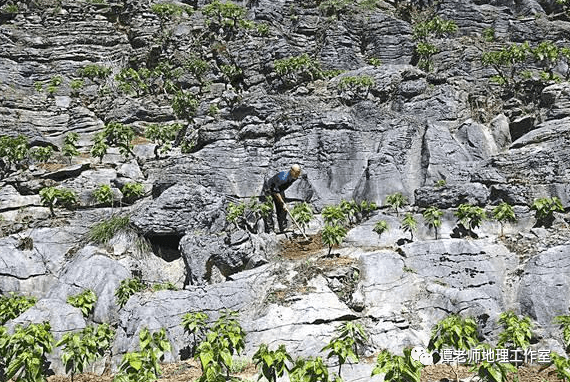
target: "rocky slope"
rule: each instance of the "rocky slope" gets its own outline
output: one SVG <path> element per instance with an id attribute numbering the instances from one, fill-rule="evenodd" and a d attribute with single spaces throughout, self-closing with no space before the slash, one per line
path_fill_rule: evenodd
<path id="1" fill-rule="evenodd" d="M 369 355 L 385 347 L 397 353 L 405 346 L 428 343 L 431 326 L 451 312 L 474 316 L 488 342 L 496 340 L 498 314 L 510 309 L 534 319 L 539 346 L 562 352 L 561 335 L 552 318 L 568 313 L 570 280 L 568 215 L 557 212 L 553 224 L 540 228 L 530 207 L 535 198 L 556 197 L 568 208 L 570 85 L 565 79 L 569 64 L 562 52 L 550 60 L 537 57 L 540 42 L 566 47 L 570 25 L 564 9 L 554 1 L 504 1 L 374 2 L 250 1 L 238 4 L 244 13 L 228 19 L 204 1 L 163 3 L 147 0 L 50 2 L 46 0 L 12 1 L 3 6 L 0 21 L 0 135 L 25 135 L 33 147 L 54 147 L 55 155 L 47 161 L 25 160 L 10 166 L 3 157 L 1 185 L 0 293 L 14 291 L 39 297 L 39 303 L 8 324 L 49 320 L 56 338 L 92 323 L 113 322 L 119 330 L 111 353 L 114 368 L 125 352 L 137 349 L 140 328 L 165 328 L 174 347 L 167 360 L 184 359 L 189 340 L 179 323 L 184 312 L 205 311 L 214 319 L 221 309 L 237 310 L 247 335 L 248 356 L 262 343 L 283 344 L 295 355 L 316 355 L 342 321 L 353 320 L 366 326 L 370 338 Z M 281 250 L 290 243 L 291 235 L 260 234 L 237 228 L 227 221 L 228 205 L 259 195 L 264 177 L 299 162 L 305 175 L 286 192 L 290 202 L 307 200 L 315 210 L 349 199 L 374 201 L 383 208 L 351 229 L 336 259 L 323 259 L 327 248 L 286 259 Z M 503 200 L 515 206 L 518 222 L 506 225 L 504 238 L 496 221 L 485 221 L 476 231 L 477 239 L 458 234 L 455 210 L 464 202 L 491 209 Z M 132 154 L 123 155 L 115 144 L 100 160 L 89 153 L 99 132 L 116 122 L 134 130 Z M 500 72 L 481 60 L 483 54 L 526 42 L 532 48 L 520 62 L 502 66 L 507 82 L 503 87 L 490 80 Z M 137 293 L 120 309 L 113 296 L 122 279 L 136 276 L 150 284 L 170 282 L 180 290 Z M 56 209 L 54 218 L 40 200 L 39 190 L 52 185 L 76 191 L 80 204 L 73 210 Z M 386 196 L 400 191 L 412 204 L 405 208 L 421 222 L 412 242 L 401 228 L 401 218 L 384 207 Z M 116 215 L 129 216 L 130 227 L 103 245 L 88 236 L 95 224 Z M 151 124 L 168 125 L 180 125 L 171 151 L 155 156 L 155 142 L 142 137 Z M 65 299 L 89 287 L 99 296 L 94 312 L 87 319 Z M 445 211 L 438 239 L 422 224 L 421 211 L 432 205 Z M 418 37 L 418 25 L 437 18 L 455 21 L 458 30 Z M 122 187 L 131 181 L 143 184 L 146 195 L 131 205 L 119 205 Z M 111 185 L 116 201 L 112 208 L 100 206 L 92 194 L 101 184 Z M 61 154 L 67 133 L 77 132 L 80 155 L 69 160 Z M 370 367 L 363 366 L 348 380 L 369 380 Z M 416 48 L 420 42 L 431 44 L 437 52 L 423 57 Z M 392 228 L 381 236 L 371 230 L 382 219 Z M 323 226 L 320 218 L 309 229 L 315 236 Z M 63 372 L 55 354 L 52 368 Z M 305 61 L 286 61 L 306 53 Z"/>

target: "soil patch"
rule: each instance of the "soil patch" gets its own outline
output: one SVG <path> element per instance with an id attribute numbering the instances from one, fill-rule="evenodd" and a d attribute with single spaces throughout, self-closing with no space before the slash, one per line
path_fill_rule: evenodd
<path id="1" fill-rule="evenodd" d="M 321 233 L 314 235 L 307 235 L 309 240 L 306 240 L 302 234 L 295 234 L 288 240 L 284 240 L 282 244 L 283 248 L 281 254 L 285 259 L 294 260 L 304 259 L 321 251 L 324 247 L 322 241 Z"/>

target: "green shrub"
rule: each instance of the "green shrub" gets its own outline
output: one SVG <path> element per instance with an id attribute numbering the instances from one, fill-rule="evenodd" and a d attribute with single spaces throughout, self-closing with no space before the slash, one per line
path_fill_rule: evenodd
<path id="1" fill-rule="evenodd" d="M 61 359 L 66 368 L 66 373 L 71 373 L 71 380 L 73 381 L 74 375 L 83 372 L 87 366 L 98 358 L 103 356 L 106 350 L 110 348 L 116 332 L 110 328 L 108 324 L 100 324 L 98 327 L 88 326 L 79 332 L 66 333 L 55 346 L 63 346 Z"/>
<path id="2" fill-rule="evenodd" d="M 286 87 L 292 87 L 303 83 L 320 79 L 324 77 L 323 72 L 318 61 L 312 59 L 305 53 L 299 56 L 280 59 L 274 61 L 274 67 L 275 71 L 282 79 Z"/>
<path id="3" fill-rule="evenodd" d="M 509 204 L 505 202 L 501 202 L 498 206 L 494 208 L 492 212 L 493 218 L 500 222 L 501 230 L 500 235 L 503 236 L 503 230 L 505 222 L 515 222 L 517 221 L 513 207 Z"/>
<path id="4" fill-rule="evenodd" d="M 15 380 L 23 382 L 34 382 L 45 381 L 47 377 L 46 373 L 48 369 L 45 364 L 46 355 L 52 352 L 53 346 L 54 338 L 51 332 L 51 325 L 47 322 L 39 324 L 30 324 L 26 327 L 17 325 L 12 336 L 4 336 L 2 349 L 0 351 L 4 353 L 4 364 L 6 365 L 5 380 Z"/>
<path id="5" fill-rule="evenodd" d="M 555 317 L 554 322 L 560 325 L 562 330 L 563 340 L 566 347 L 567 352 L 569 352 L 570 350 L 570 315 L 560 315 Z"/>
<path id="6" fill-rule="evenodd" d="M 78 294 L 73 296 L 69 296 L 67 299 L 67 303 L 71 305 L 80 309 L 84 317 L 88 317 L 91 312 L 93 311 L 95 303 L 97 302 L 97 297 L 94 291 L 90 289 L 88 289 Z"/>
<path id="7" fill-rule="evenodd" d="M 418 361 L 413 360 L 411 357 L 411 349 L 406 347 L 403 351 L 404 355 L 400 356 L 394 355 L 387 350 L 384 350 L 378 355 L 375 367 L 372 372 L 371 376 L 374 376 L 378 374 L 384 374 L 384 381 L 389 382 L 420 382 L 421 372 L 423 365 Z"/>
<path id="8" fill-rule="evenodd" d="M 550 357 L 556 369 L 557 375 L 560 380 L 565 381 L 570 381 L 570 359 L 563 356 L 561 356 L 554 352 L 550 352 Z"/>
<path id="9" fill-rule="evenodd" d="M 287 363 L 292 363 L 292 357 L 287 353 L 285 345 L 281 344 L 277 350 L 270 350 L 266 344 L 262 343 L 259 347 L 257 351 L 253 356 L 253 360 L 258 367 L 261 366 L 261 375 L 269 382 L 277 382 L 277 379 L 282 377 L 287 369 Z"/>
<path id="10" fill-rule="evenodd" d="M 106 206 L 112 206 L 114 201 L 114 195 L 110 185 L 104 184 L 103 184 L 93 191 L 93 196 L 98 204 Z"/>
<path id="11" fill-rule="evenodd" d="M 162 361 L 166 351 L 170 351 L 171 345 L 166 336 L 166 332 L 164 328 L 157 332 L 151 334 L 147 328 L 143 328 L 139 334 L 139 341 L 140 351 L 125 354 L 119 367 L 118 373 L 114 377 L 113 382 L 150 382 L 155 381 L 160 374 L 160 370 L 159 361 Z"/>
<path id="12" fill-rule="evenodd" d="M 246 230 L 253 233 L 257 232 L 257 224 L 260 219 L 270 217 L 273 211 L 273 204 L 272 199 L 268 198 L 264 203 L 260 203 L 255 197 L 251 197 L 249 202 L 243 202 L 237 203 L 229 202 L 226 213 L 226 221 L 233 224 L 238 228 Z"/>
<path id="13" fill-rule="evenodd" d="M 208 17 L 207 24 L 210 28 L 210 30 L 216 34 L 221 30 L 224 38 L 228 40 L 236 36 L 239 29 L 250 29 L 252 26 L 252 22 L 245 20 L 247 9 L 230 1 L 222 2 L 218 0 L 215 0 L 201 9 L 201 12 Z"/>
<path id="14" fill-rule="evenodd" d="M 323 12 L 325 16 L 329 16 L 333 15 L 337 16 L 347 11 L 354 1 L 350 0 L 323 0 L 319 5 L 319 9 Z"/>
<path id="15" fill-rule="evenodd" d="M 72 132 L 70 132 L 65 136 L 63 144 L 62 153 L 64 156 L 69 157 L 69 160 L 71 164 L 72 157 L 75 156 L 79 155 L 79 151 L 77 150 L 77 146 L 76 146 L 79 139 L 79 137 L 78 133 Z"/>
<path id="16" fill-rule="evenodd" d="M 132 203 L 136 200 L 144 196 L 144 186 L 140 183 L 134 183 L 130 182 L 125 184 L 121 189 L 123 196 L 123 201 L 128 203 Z"/>
<path id="17" fill-rule="evenodd" d="M 354 324 L 351 322 L 347 322 L 336 329 L 337 335 L 320 351 L 330 351 L 326 358 L 337 357 L 339 365 L 338 377 L 342 376 L 341 371 L 342 365 L 345 364 L 348 359 L 352 359 L 355 363 L 359 363 L 358 348 L 360 346 L 364 346 L 367 340 L 367 337 L 362 326 L 359 324 Z"/>
<path id="18" fill-rule="evenodd" d="M 128 159 L 129 155 L 135 156 L 132 150 L 133 146 L 131 142 L 134 139 L 135 135 L 134 131 L 129 127 L 117 122 L 110 122 L 106 124 L 102 134 L 106 141 L 109 146 L 114 146 L 118 147 L 121 154 L 125 159 Z"/>
<path id="19" fill-rule="evenodd" d="M 314 382 L 329 381 L 329 375 L 327 366 L 324 363 L 321 357 L 308 357 L 307 359 L 299 358 L 295 361 L 293 368 L 289 371 L 289 377 L 291 382 Z"/>
<path id="20" fill-rule="evenodd" d="M 308 203 L 303 202 L 301 203 L 296 203 L 294 207 L 291 210 L 291 215 L 297 222 L 301 227 L 304 233 L 306 228 L 308 224 L 314 217 L 313 211 Z"/>
<path id="21" fill-rule="evenodd" d="M 111 74 L 111 68 L 96 64 L 89 64 L 84 67 L 77 72 L 79 76 L 88 78 L 92 80 L 96 78 L 104 79 Z"/>
<path id="22" fill-rule="evenodd" d="M 435 236 L 436 241 L 438 237 L 438 231 L 439 227 L 443 224 L 441 219 L 444 213 L 438 208 L 433 206 L 426 209 L 422 214 L 425 221 L 429 229 L 434 228 Z"/>
<path id="23" fill-rule="evenodd" d="M 388 231 L 389 227 L 386 221 L 384 220 L 379 220 L 375 225 L 373 229 L 373 231 L 377 233 L 378 235 L 382 235 L 384 232 Z"/>
<path id="24" fill-rule="evenodd" d="M 145 286 L 140 279 L 136 278 L 128 278 L 130 279 L 125 279 L 120 282 L 120 286 L 116 289 L 115 293 L 116 301 L 120 309 L 127 303 L 131 296 L 140 291 L 144 290 Z"/>
<path id="25" fill-rule="evenodd" d="M 432 18 L 432 19 L 415 23 L 413 27 L 413 39 L 417 41 L 416 49 L 416 54 L 419 56 L 418 65 L 422 70 L 431 71 L 433 68 L 432 56 L 439 51 L 435 45 L 434 38 L 438 38 L 455 33 L 457 30 L 457 25 L 454 21 L 441 19 L 438 15 Z"/>
<path id="26" fill-rule="evenodd" d="M 511 91 L 517 87 L 521 80 L 518 76 L 521 72 L 521 65 L 528 60 L 530 52 L 530 46 L 528 42 L 521 44 L 517 44 L 515 43 L 504 47 L 500 50 L 482 52 L 481 61 L 484 66 L 490 66 L 499 74 L 496 76 L 491 78 L 494 82 L 509 87 Z"/>
<path id="27" fill-rule="evenodd" d="M 345 223 L 347 219 L 347 216 L 341 207 L 334 205 L 326 206 L 322 210 L 321 214 L 324 220 L 325 224 L 330 225 L 341 225 Z"/>
<path id="28" fill-rule="evenodd" d="M 368 63 L 373 66 L 378 67 L 382 65 L 382 61 L 378 58 L 373 57 L 368 60 Z"/>
<path id="29" fill-rule="evenodd" d="M 477 325 L 474 319 L 470 317 L 463 318 L 458 315 L 452 314 L 441 320 L 435 325 L 431 332 L 431 338 L 428 346 L 428 350 L 437 350 L 439 351 L 446 347 L 458 350 L 468 350 L 477 346 L 479 342 Z"/>
<path id="30" fill-rule="evenodd" d="M 471 372 L 476 371 L 481 381 L 496 382 L 504 382 L 508 380 L 507 377 L 509 373 L 516 373 L 517 369 L 511 363 L 505 362 L 489 361 L 486 359 L 482 359 L 479 363 L 475 364 L 470 370 Z M 488 344 L 480 344 L 474 349 L 478 349 L 480 353 L 488 353 L 495 351 Z"/>
<path id="31" fill-rule="evenodd" d="M 156 14 L 162 19 L 168 19 L 180 16 L 185 13 L 189 15 L 193 14 L 193 9 L 188 6 L 182 6 L 177 4 L 164 2 L 162 3 L 156 3 L 151 6 L 151 11 Z"/>
<path id="32" fill-rule="evenodd" d="M 108 243 L 119 231 L 126 230 L 130 223 L 130 219 L 129 216 L 115 216 L 100 222 L 94 225 L 90 230 L 88 237 L 91 241 L 98 243 Z"/>
<path id="33" fill-rule="evenodd" d="M 61 206 L 69 209 L 74 207 L 78 202 L 76 194 L 72 191 L 64 188 L 59 189 L 54 187 L 46 187 L 41 189 L 39 193 L 40 198 L 43 205 L 49 207 L 50 211 L 52 217 L 55 216 L 54 207 L 57 206 Z"/>
<path id="34" fill-rule="evenodd" d="M 52 147 L 51 146 L 48 146 L 44 147 L 35 147 L 34 149 L 30 150 L 30 155 L 35 161 L 45 163 L 49 161 L 53 156 L 54 151 Z"/>
<path id="35" fill-rule="evenodd" d="M 1 8 L 2 13 L 9 14 L 17 14 L 19 11 L 18 5 L 16 4 L 6 4 Z"/>
<path id="36" fill-rule="evenodd" d="M 564 209 L 562 205 L 561 200 L 557 197 L 538 198 L 534 200 L 531 206 L 531 210 L 535 210 L 535 217 L 537 221 L 537 226 L 542 226 L 547 227 L 551 226 L 554 219 L 554 215 L 553 214 L 555 211 L 564 212 Z"/>
<path id="37" fill-rule="evenodd" d="M 151 286 L 151 289 L 154 291 L 169 290 L 174 291 L 178 290 L 176 286 L 171 282 L 166 282 L 162 283 L 156 283 Z"/>
<path id="38" fill-rule="evenodd" d="M 321 234 L 323 243 L 329 246 L 328 256 L 330 256 L 331 251 L 333 246 L 340 245 L 346 236 L 347 234 L 347 229 L 340 225 L 325 225 L 323 229 Z"/>
<path id="39" fill-rule="evenodd" d="M 5 161 L 8 171 L 14 165 L 19 165 L 28 156 L 29 144 L 27 139 L 25 136 L 21 135 L 14 137 L 4 135 L 0 137 L 0 158 Z"/>
<path id="40" fill-rule="evenodd" d="M 477 228 L 481 225 L 482 221 L 486 219 L 486 214 L 483 208 L 475 206 L 468 204 L 459 204 L 457 211 L 453 214 L 458 218 L 457 222 L 463 225 L 468 231 L 469 235 L 473 237 L 474 235 L 473 229 Z"/>
<path id="41" fill-rule="evenodd" d="M 495 29 L 490 27 L 484 29 L 482 34 L 483 38 L 486 42 L 491 42 L 495 41 Z"/>
<path id="42" fill-rule="evenodd" d="M 84 80 L 80 79 L 75 79 L 70 82 L 70 86 L 72 90 L 76 92 L 82 88 L 83 88 L 84 84 Z"/>
<path id="43" fill-rule="evenodd" d="M 58 87 L 62 84 L 63 80 L 64 79 L 60 76 L 53 76 L 49 81 L 46 89 L 49 95 L 52 95 L 57 91 Z"/>
<path id="44" fill-rule="evenodd" d="M 176 93 L 171 101 L 171 105 L 175 114 L 179 118 L 191 119 L 195 115 L 197 110 L 199 106 L 199 102 L 196 98 L 194 94 L 188 91 L 181 90 Z"/>
<path id="45" fill-rule="evenodd" d="M 413 232 L 417 230 L 417 221 L 414 216 L 410 213 L 406 213 L 403 219 L 402 224 L 402 229 L 406 232 L 410 232 L 411 236 L 411 240 L 413 241 Z"/>
<path id="46" fill-rule="evenodd" d="M 90 151 L 90 153 L 93 157 L 98 158 L 100 159 L 100 163 L 102 162 L 103 158 L 107 153 L 107 151 L 109 147 L 105 140 L 105 137 L 102 131 L 101 133 L 97 133 L 94 137 L 94 143 Z"/>
<path id="47" fill-rule="evenodd" d="M 183 126 L 177 122 L 173 124 L 152 124 L 148 126 L 145 130 L 145 137 L 150 140 L 154 142 L 156 145 L 154 149 L 154 152 L 156 159 L 160 159 L 160 154 L 164 154 L 171 150 L 171 143 L 176 139 L 177 135 Z"/>
<path id="48" fill-rule="evenodd" d="M 408 200 L 407 199 L 404 195 L 399 192 L 386 196 L 385 204 L 396 211 L 397 216 L 399 216 L 399 209 L 408 204 Z"/>
<path id="49" fill-rule="evenodd" d="M 34 297 L 22 296 L 18 296 L 12 292 L 6 295 L 0 296 L 0 325 L 4 325 L 8 321 L 17 317 L 31 307 L 34 306 L 38 299 Z"/>
<path id="50" fill-rule="evenodd" d="M 185 333 L 192 334 L 193 338 L 193 343 L 191 349 L 191 355 L 195 357 L 196 350 L 198 346 L 198 336 L 203 337 L 205 333 L 205 330 L 207 325 L 208 315 L 202 312 L 191 312 L 183 315 L 182 320 L 182 326 Z"/>
<path id="51" fill-rule="evenodd" d="M 498 323 L 502 325 L 504 330 L 499 335 L 498 347 L 516 350 L 517 349 L 526 349 L 530 344 L 533 335 L 531 330 L 533 326 L 529 317 L 520 318 L 512 311 L 501 313 Z"/>

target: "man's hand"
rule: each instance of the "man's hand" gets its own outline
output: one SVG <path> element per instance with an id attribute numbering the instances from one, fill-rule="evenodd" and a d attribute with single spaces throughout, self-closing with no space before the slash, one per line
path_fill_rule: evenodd
<path id="1" fill-rule="evenodd" d="M 277 194 L 274 194 L 277 199 L 280 203 L 281 205 L 285 206 L 285 204 L 283 200 L 283 199 L 279 193 L 275 193 Z"/>

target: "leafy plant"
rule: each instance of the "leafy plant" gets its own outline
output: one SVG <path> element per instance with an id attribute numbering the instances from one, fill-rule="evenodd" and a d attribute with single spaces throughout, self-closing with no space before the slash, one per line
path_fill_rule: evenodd
<path id="1" fill-rule="evenodd" d="M 71 374 L 71 381 L 73 381 L 75 374 L 84 372 L 86 366 L 98 358 L 104 355 L 105 351 L 110 348 L 115 334 L 114 330 L 109 327 L 109 325 L 104 323 L 96 327 L 88 326 L 79 332 L 67 333 L 57 342 L 55 346 L 63 346 L 62 361 L 66 368 L 66 372 Z"/>
<path id="2" fill-rule="evenodd" d="M 136 183 L 130 182 L 123 185 L 121 189 L 121 193 L 123 194 L 123 200 L 128 203 L 132 203 L 136 200 L 144 196 L 144 186 L 140 183 Z"/>
<path id="3" fill-rule="evenodd" d="M 97 297 L 94 291 L 90 289 L 87 289 L 82 292 L 74 296 L 69 296 L 66 302 L 75 307 L 80 308 L 84 317 L 88 317 L 91 312 L 93 311 L 95 303 L 97 302 Z"/>
<path id="4" fill-rule="evenodd" d="M 537 226 L 543 226 L 547 227 L 551 226 L 554 218 L 553 213 L 557 211 L 563 212 L 564 210 L 561 201 L 558 197 L 547 197 L 543 198 L 538 198 L 534 200 L 530 208 L 535 211 L 535 216 L 537 220 Z"/>
<path id="5" fill-rule="evenodd" d="M 46 89 L 49 95 L 53 95 L 57 90 L 60 85 L 62 84 L 63 80 L 64 79 L 60 76 L 53 76 L 49 81 L 47 85 Z"/>
<path id="6" fill-rule="evenodd" d="M 71 164 L 72 157 L 75 156 L 79 155 L 79 151 L 77 150 L 77 146 L 76 146 L 79 139 L 79 137 L 78 133 L 72 132 L 66 135 L 64 139 L 62 150 L 62 154 L 67 157 L 69 157 L 69 160 Z"/>
<path id="7" fill-rule="evenodd" d="M 532 326 L 531 319 L 527 316 L 523 318 L 519 318 L 513 311 L 501 313 L 498 323 L 503 326 L 504 330 L 499 335 L 498 346 L 513 349 L 526 349 L 529 345 L 533 335 L 531 330 Z"/>
<path id="8" fill-rule="evenodd" d="M 567 351 L 570 351 L 570 315 L 559 315 L 554 318 L 554 322 L 560 325 L 562 329 L 563 339 L 564 343 L 566 346 Z"/>
<path id="9" fill-rule="evenodd" d="M 180 16 L 184 13 L 191 15 L 193 11 L 191 7 L 178 5 L 173 3 L 164 2 L 162 3 L 156 3 L 151 6 L 151 11 L 156 14 L 162 19 L 169 19 L 173 17 Z"/>
<path id="10" fill-rule="evenodd" d="M 208 315 L 202 312 L 192 312 L 184 314 L 182 318 L 182 326 L 185 332 L 193 335 L 193 345 L 191 349 L 192 351 L 191 353 L 194 357 L 198 344 L 197 332 L 201 332 L 202 336 L 206 327 L 206 322 L 208 318 Z"/>
<path id="11" fill-rule="evenodd" d="M 323 243 L 329 246 L 328 256 L 330 256 L 331 251 L 333 246 L 340 245 L 344 239 L 347 234 L 347 229 L 340 225 L 328 225 L 328 224 L 324 226 L 321 234 Z"/>
<path id="12" fill-rule="evenodd" d="M 34 306 L 38 299 L 34 297 L 22 296 L 18 296 L 12 292 L 6 295 L 0 296 L 0 325 L 4 324 L 8 321 L 17 317 L 31 307 Z"/>
<path id="13" fill-rule="evenodd" d="M 221 313 L 220 317 L 214 324 L 206 336 L 206 340 L 199 345 L 197 352 L 203 372 L 198 381 L 202 382 L 220 379 L 222 366 L 226 371 L 226 376 L 228 379 L 233 362 L 233 355 L 238 354 L 245 349 L 245 333 L 236 318 L 238 313 L 226 311 Z"/>
<path id="14" fill-rule="evenodd" d="M 469 371 L 476 371 L 478 375 L 482 381 L 495 382 L 506 382 L 507 380 L 508 373 L 516 373 L 517 369 L 510 363 L 506 362 L 493 362 L 488 360 L 484 358 L 479 363 L 474 365 Z M 475 349 L 481 349 L 478 351 L 485 352 L 492 352 L 493 350 L 489 345 L 485 344 L 481 344 Z"/>
<path id="15" fill-rule="evenodd" d="M 331 205 L 329 206 L 325 206 L 322 211 L 321 214 L 324 220 L 325 224 L 330 225 L 339 225 L 343 224 L 347 220 L 347 216 L 345 212 L 341 206 Z"/>
<path id="16" fill-rule="evenodd" d="M 503 231 L 504 223 L 508 221 L 509 222 L 516 222 L 517 220 L 514 211 L 513 207 L 509 204 L 505 202 L 501 202 L 498 206 L 494 208 L 492 212 L 494 218 L 499 222 L 501 227 L 501 231 L 500 235 L 503 236 Z"/>
<path id="17" fill-rule="evenodd" d="M 166 336 L 166 333 L 164 328 L 157 332 L 151 334 L 147 328 L 143 328 L 139 334 L 140 351 L 125 354 L 119 367 L 119 370 L 112 382 L 148 382 L 155 381 L 160 373 L 160 369 L 159 362 L 163 359 L 165 351 L 170 351 L 171 345 Z"/>
<path id="18" fill-rule="evenodd" d="M 487 42 L 491 42 L 495 41 L 495 29 L 490 27 L 484 29 L 482 35 L 483 39 Z"/>
<path id="19" fill-rule="evenodd" d="M 435 238 L 437 241 L 438 235 L 438 231 L 439 227 L 443 224 L 441 219 L 444 213 L 438 208 L 434 206 L 432 206 L 423 211 L 422 215 L 429 229 L 433 228 L 435 233 Z"/>
<path id="20" fill-rule="evenodd" d="M 251 25 L 244 19 L 247 12 L 245 8 L 238 5 L 230 1 L 226 2 L 222 2 L 218 0 L 215 0 L 202 8 L 201 11 L 204 15 L 209 17 L 207 22 L 211 30 L 217 33 L 221 28 L 222 32 L 222 37 L 228 40 L 234 37 L 240 28 L 248 29 Z"/>
<path id="21" fill-rule="evenodd" d="M 389 229 L 388 223 L 384 220 L 381 220 L 377 222 L 374 227 L 373 230 L 375 232 L 379 235 L 381 235 Z"/>
<path id="22" fill-rule="evenodd" d="M 79 76 L 88 78 L 94 80 L 95 78 L 104 79 L 111 74 L 111 68 L 96 64 L 88 64 L 78 71 Z"/>
<path id="23" fill-rule="evenodd" d="M 133 146 L 131 143 L 135 136 L 134 132 L 130 127 L 126 126 L 121 123 L 117 122 L 110 122 L 106 124 L 102 134 L 106 142 L 110 146 L 115 146 L 119 148 L 119 151 L 126 160 L 130 155 L 135 156 L 132 150 Z"/>
<path id="24" fill-rule="evenodd" d="M 561 356 L 554 352 L 550 352 L 550 357 L 556 369 L 557 375 L 562 381 L 570 381 L 570 359 L 563 356 Z"/>
<path id="25" fill-rule="evenodd" d="M 396 211 L 397 216 L 399 216 L 399 209 L 408 204 L 408 200 L 407 199 L 404 195 L 399 192 L 386 196 L 385 204 Z"/>
<path id="26" fill-rule="evenodd" d="M 112 206 L 114 201 L 114 195 L 110 185 L 106 184 L 102 184 L 97 188 L 93 191 L 93 197 L 94 197 L 98 204 L 107 206 L 110 205 Z"/>
<path id="27" fill-rule="evenodd" d="M 486 219 L 486 214 L 484 209 L 480 207 L 467 204 L 459 204 L 457 211 L 453 213 L 458 219 L 458 223 L 462 224 L 468 231 L 470 236 L 474 236 L 473 229 L 478 228 L 481 224 L 484 219 Z"/>
<path id="28" fill-rule="evenodd" d="M 317 79 L 323 78 L 323 73 L 319 62 L 310 58 L 305 52 L 303 55 L 293 57 L 285 58 L 274 61 L 274 68 L 276 72 L 281 78 L 286 87 L 292 87 L 305 82 L 313 81 Z"/>
<path id="29" fill-rule="evenodd" d="M 253 356 L 253 360 L 258 367 L 261 366 L 261 375 L 269 382 L 277 382 L 278 378 L 282 377 L 287 369 L 287 362 L 292 363 L 292 357 L 287 353 L 285 345 L 281 344 L 276 350 L 270 350 L 266 344 L 262 343 L 259 347 L 257 351 Z"/>
<path id="30" fill-rule="evenodd" d="M 176 93 L 171 101 L 171 105 L 175 114 L 180 118 L 184 118 L 190 120 L 195 114 L 199 106 L 199 102 L 196 98 L 194 94 L 188 91 L 181 90 Z"/>
<path id="31" fill-rule="evenodd" d="M 419 56 L 418 67 L 430 72 L 433 68 L 432 56 L 438 52 L 438 50 L 434 43 L 433 39 L 438 38 L 455 33 L 457 30 L 457 24 L 452 20 L 445 20 L 437 16 L 436 16 L 428 20 L 417 22 L 413 27 L 413 39 L 417 41 L 416 50 L 416 54 Z"/>
<path id="32" fill-rule="evenodd" d="M 91 241 L 98 243 L 108 243 L 118 232 L 122 230 L 126 230 L 130 223 L 130 216 L 114 216 L 106 220 L 100 222 L 96 224 L 90 229 L 88 237 Z"/>
<path id="33" fill-rule="evenodd" d="M 98 133 L 94 136 L 94 143 L 90 151 L 90 153 L 92 156 L 100 159 L 100 163 L 102 163 L 103 158 L 106 154 L 109 147 L 110 146 L 106 143 L 104 134 L 102 132 Z"/>
<path id="34" fill-rule="evenodd" d="M 78 203 L 76 194 L 72 191 L 64 188 L 60 189 L 53 187 L 45 187 L 40 190 L 39 194 L 41 201 L 43 205 L 49 207 L 50 211 L 52 217 L 55 216 L 54 207 L 59 205 L 67 208 L 71 208 Z"/>
<path id="35" fill-rule="evenodd" d="M 30 150 L 30 155 L 35 161 L 44 163 L 49 161 L 52 158 L 54 150 L 51 146 L 47 146 L 45 147 L 36 147 L 32 150 Z"/>
<path id="36" fill-rule="evenodd" d="M 346 322 L 337 329 L 337 336 L 330 341 L 321 351 L 330 351 L 326 358 L 336 357 L 338 358 L 339 366 L 338 376 L 341 377 L 341 369 L 343 364 L 350 359 L 355 362 L 359 362 L 358 350 L 358 346 L 363 346 L 367 339 L 366 335 L 363 328 L 360 324 L 355 324 L 351 322 Z"/>
<path id="37" fill-rule="evenodd" d="M 304 233 L 309 222 L 314 218 L 313 211 L 308 203 L 303 202 L 301 203 L 297 203 L 291 210 L 291 215 L 297 222 L 301 227 Z"/>
<path id="38" fill-rule="evenodd" d="M 439 179 L 439 180 L 435 182 L 435 187 L 440 188 L 446 187 L 447 183 L 445 179 Z"/>
<path id="39" fill-rule="evenodd" d="M 130 297 L 136 293 L 145 289 L 145 285 L 141 281 L 140 279 L 136 278 L 129 278 L 121 281 L 120 286 L 116 289 L 115 294 L 116 299 L 119 306 L 121 308 L 126 304 Z"/>
<path id="40" fill-rule="evenodd" d="M 384 350 L 378 355 L 375 367 L 372 372 L 371 376 L 374 376 L 378 374 L 384 374 L 384 381 L 389 382 L 420 382 L 421 370 L 423 369 L 423 365 L 418 361 L 413 360 L 411 357 L 411 349 L 406 347 L 403 351 L 404 355 L 400 356 L 394 355 L 387 350 Z"/>
<path id="41" fill-rule="evenodd" d="M 360 98 L 365 99 L 368 95 L 370 88 L 374 86 L 375 82 L 373 77 L 365 75 L 361 75 L 359 76 L 349 76 L 343 77 L 339 80 L 338 87 L 339 91 L 349 90 Z"/>
<path id="42" fill-rule="evenodd" d="M 321 357 L 310 357 L 306 359 L 302 358 L 298 358 L 289 373 L 290 382 L 329 382 L 329 377 L 328 370 Z"/>
<path id="43" fill-rule="evenodd" d="M 182 125 L 178 123 L 172 124 L 152 124 L 147 127 L 145 131 L 145 137 L 150 140 L 156 143 L 154 150 L 154 152 L 156 159 L 160 159 L 160 154 L 164 154 L 168 152 L 171 148 L 171 143 L 176 139 L 178 132 L 182 129 Z"/>
<path id="44" fill-rule="evenodd" d="M 373 66 L 378 67 L 382 65 L 382 61 L 378 58 L 373 57 L 368 60 L 368 63 Z"/>
<path id="45" fill-rule="evenodd" d="M 325 16 L 337 16 L 347 11 L 354 2 L 350 0 L 323 0 L 319 5 L 319 9 L 323 12 Z"/>
<path id="46" fill-rule="evenodd" d="M 18 165 L 26 158 L 28 154 L 29 146 L 28 141 L 26 137 L 22 135 L 18 135 L 17 137 L 13 137 L 5 135 L 1 135 L 0 138 L 0 157 L 6 164 L 5 169 L 9 171 L 13 165 Z"/>
<path id="47" fill-rule="evenodd" d="M 512 91 L 517 91 L 520 81 L 517 74 L 521 73 L 521 65 L 529 58 L 530 46 L 528 42 L 524 42 L 523 44 L 513 44 L 504 47 L 500 50 L 496 51 L 488 51 L 483 53 L 481 57 L 481 61 L 484 66 L 490 66 L 497 72 L 497 76 L 492 77 L 491 80 L 499 85 L 503 85 Z"/>
<path id="48" fill-rule="evenodd" d="M 4 377 L 8 380 L 27 382 L 45 381 L 47 377 L 45 365 L 46 361 L 46 354 L 51 353 L 53 346 L 54 339 L 51 333 L 51 325 L 47 322 L 39 324 L 30 324 L 26 327 L 17 324 L 11 337 L 4 336 L 4 345 L 2 351 L 4 353 L 6 369 Z"/>
<path id="49" fill-rule="evenodd" d="M 273 208 L 272 200 L 268 199 L 264 203 L 260 203 L 255 197 L 251 197 L 249 202 L 244 202 L 236 203 L 230 202 L 227 208 L 226 219 L 229 223 L 233 223 L 238 228 L 242 228 L 254 233 L 257 232 L 257 223 L 261 218 L 266 218 L 272 214 Z"/>
<path id="50" fill-rule="evenodd" d="M 428 350 L 441 350 L 445 347 L 450 347 L 459 350 L 468 350 L 475 347 L 479 343 L 477 325 L 474 319 L 470 317 L 463 318 L 458 315 L 452 314 L 441 320 L 435 325 L 431 332 L 431 337 L 428 346 Z"/>
<path id="51" fill-rule="evenodd" d="M 413 240 L 413 232 L 417 230 L 417 221 L 414 216 L 410 213 L 406 213 L 403 219 L 402 224 L 402 229 L 406 232 L 410 232 L 411 236 L 411 240 Z"/>

